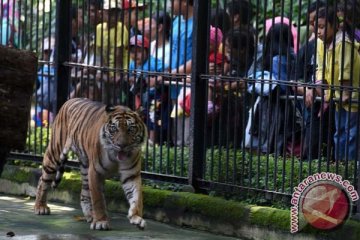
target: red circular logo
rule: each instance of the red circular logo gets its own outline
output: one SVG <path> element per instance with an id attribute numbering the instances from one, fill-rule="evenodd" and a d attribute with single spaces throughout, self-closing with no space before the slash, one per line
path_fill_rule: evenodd
<path id="1" fill-rule="evenodd" d="M 336 227 L 343 223 L 349 215 L 350 209 L 349 199 L 346 193 L 340 188 L 334 184 L 328 182 L 324 183 L 319 183 L 311 186 L 304 192 L 301 206 L 302 212 L 306 221 L 316 228 L 321 229 L 331 229 Z"/>

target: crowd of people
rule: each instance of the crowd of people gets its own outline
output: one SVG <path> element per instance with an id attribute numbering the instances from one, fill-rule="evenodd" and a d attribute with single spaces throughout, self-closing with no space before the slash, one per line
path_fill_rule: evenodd
<path id="1" fill-rule="evenodd" d="M 338 2 L 333 6 L 319 0 L 307 5 L 308 9 L 305 41 L 300 41 L 299 31 L 289 18 L 281 16 L 265 20 L 262 36 L 252 20 L 254 7 L 248 0 L 231 0 L 222 10 L 218 7 L 211 10 L 208 41 L 204 43 L 208 50 L 208 65 L 207 76 L 208 87 L 205 95 L 207 99 L 207 144 L 229 144 L 266 154 L 273 153 L 278 155 L 293 154 L 305 160 L 318 158 L 327 153 L 334 160 L 355 160 L 358 156 L 358 91 L 360 75 L 359 35 L 356 4 L 350 0 Z M 85 67 L 72 68 L 70 97 L 85 97 L 111 104 L 124 104 L 142 112 L 149 128 L 149 144 L 162 144 L 166 142 L 179 146 L 189 144 L 189 129 L 191 110 L 191 84 L 194 8 L 193 0 L 174 0 L 166 2 L 164 10 L 159 10 L 133 0 L 90 0 L 85 9 L 73 9 L 72 40 L 72 61 L 83 63 Z M 79 20 L 88 16 L 87 35 L 81 42 L 78 30 L 86 25 Z M 52 39 L 44 43 L 44 50 L 51 47 Z M 49 78 L 52 69 L 41 69 Z M 45 97 L 42 89 L 37 96 Z"/>

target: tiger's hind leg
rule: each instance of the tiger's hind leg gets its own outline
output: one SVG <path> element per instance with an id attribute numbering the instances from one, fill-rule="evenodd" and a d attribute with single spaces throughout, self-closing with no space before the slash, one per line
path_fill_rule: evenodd
<path id="1" fill-rule="evenodd" d="M 92 214 L 92 206 L 90 193 L 89 189 L 88 170 L 88 165 L 87 161 L 81 161 L 81 165 L 80 170 L 81 173 L 82 187 L 80 199 L 80 204 L 85 218 L 88 223 L 92 222 L 93 219 Z"/>

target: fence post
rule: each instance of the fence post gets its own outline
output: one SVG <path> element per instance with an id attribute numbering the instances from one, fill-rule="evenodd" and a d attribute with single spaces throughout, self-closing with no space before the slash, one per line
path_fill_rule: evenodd
<path id="1" fill-rule="evenodd" d="M 189 176 L 189 184 L 194 187 L 195 190 L 198 190 L 198 184 L 197 179 L 201 179 L 203 176 L 203 165 L 205 157 L 204 150 L 204 127 L 206 107 L 207 100 L 205 96 L 206 90 L 206 81 L 200 78 L 201 74 L 204 74 L 206 70 L 207 58 L 205 57 L 207 53 L 208 16 L 209 8 L 210 5 L 208 1 L 194 1 L 194 14 L 193 37 L 192 60 L 191 87 L 191 105 L 190 128 L 190 143 Z"/>
<path id="2" fill-rule="evenodd" d="M 69 61 L 71 54 L 70 50 L 71 40 L 71 0 L 57 0 L 56 11 L 56 18 L 55 53 L 54 57 L 55 71 L 55 88 L 56 100 L 54 108 L 57 113 L 62 105 L 67 99 L 69 86 L 70 72 L 70 67 L 64 66 L 64 62 Z"/>

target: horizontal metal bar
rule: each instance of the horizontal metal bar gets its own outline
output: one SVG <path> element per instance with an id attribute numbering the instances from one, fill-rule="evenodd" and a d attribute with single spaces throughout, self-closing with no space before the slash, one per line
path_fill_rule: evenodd
<path id="1" fill-rule="evenodd" d="M 146 172 L 142 171 L 141 176 L 146 179 L 162 181 L 175 183 L 180 184 L 188 184 L 188 180 L 186 177 L 182 177 L 171 175 L 160 174 L 156 173 Z"/>
<path id="2" fill-rule="evenodd" d="M 288 197 L 291 197 L 291 193 L 278 192 L 269 190 L 255 188 L 243 186 L 217 182 L 210 181 L 199 179 L 197 179 L 199 187 L 205 190 L 218 190 L 226 192 L 232 192 L 235 190 L 244 190 L 270 194 L 281 195 Z"/>

